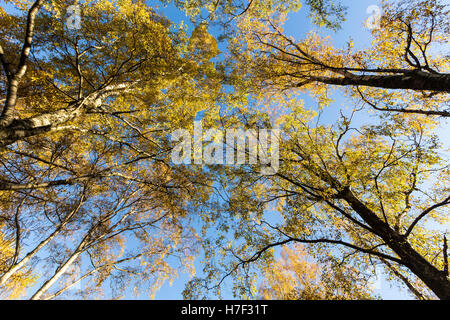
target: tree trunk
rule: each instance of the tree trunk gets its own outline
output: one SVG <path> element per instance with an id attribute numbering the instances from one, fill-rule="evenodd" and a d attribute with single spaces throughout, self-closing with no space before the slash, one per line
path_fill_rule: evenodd
<path id="1" fill-rule="evenodd" d="M 56 271 L 52 277 L 44 283 L 42 287 L 29 299 L 31 300 L 40 300 L 42 296 L 51 286 L 55 284 L 58 279 L 63 275 L 76 259 L 78 258 L 82 251 L 77 249 L 63 265 L 58 269 Z"/>
<path id="2" fill-rule="evenodd" d="M 383 75 L 359 75 L 340 77 L 335 78 L 331 77 L 311 77 L 311 80 L 327 84 L 341 86 L 363 86 L 390 89 L 407 89 L 420 91 L 424 90 L 428 91 L 443 92 L 450 92 L 450 74 L 433 74 L 420 71 L 412 71 L 407 74 Z"/>
<path id="3" fill-rule="evenodd" d="M 78 117 L 86 111 L 94 110 L 101 105 L 104 100 L 109 97 L 132 90 L 131 87 L 140 82 L 136 81 L 134 82 L 120 83 L 107 86 L 94 92 L 82 99 L 71 103 L 65 108 L 60 109 L 53 112 L 46 113 L 26 119 L 15 120 L 6 126 L 2 126 L 0 121 L 0 148 L 11 144 L 22 139 L 58 129 L 66 123 Z"/>
<path id="4" fill-rule="evenodd" d="M 21 120 L 16 120 L 7 127 L 0 127 L 0 147 L 6 146 L 24 138 L 36 135 L 53 130 L 59 125 L 63 124 L 75 118 L 83 111 L 81 107 L 77 105 L 73 105 L 73 106 L 50 113 L 43 114 L 35 117 Z"/>
<path id="5" fill-rule="evenodd" d="M 68 269 L 72 264 L 80 255 L 83 252 L 88 241 L 89 234 L 84 237 L 79 244 L 70 257 L 61 265 L 56 270 L 53 276 L 44 283 L 34 294 L 29 300 L 40 300 L 43 294 L 45 294 L 49 288 L 55 284 L 59 279 Z"/>
<path id="6" fill-rule="evenodd" d="M 55 231 L 50 234 L 47 238 L 42 241 L 31 251 L 22 259 L 18 263 L 14 264 L 11 268 L 0 277 L 0 285 L 5 284 L 8 279 L 15 273 L 28 263 L 31 258 L 46 245 L 60 233 L 71 219 L 79 210 L 83 202 L 84 196 L 83 196 L 80 201 L 76 208 L 69 213 L 65 218 L 63 222 L 59 225 Z"/>
<path id="7" fill-rule="evenodd" d="M 416 251 L 412 247 L 407 241 L 405 237 L 392 229 L 388 224 L 383 221 L 372 211 L 359 200 L 354 195 L 348 188 L 342 193 L 342 197 L 360 216 L 385 242 L 400 258 L 404 266 L 408 268 L 416 275 L 441 299 L 446 300 L 450 300 L 450 283 L 444 271 L 441 271 L 435 267 Z"/>
<path id="8" fill-rule="evenodd" d="M 0 277 L 0 285 L 4 285 L 8 279 L 20 269 L 25 266 L 34 255 L 47 244 L 61 231 L 61 229 L 57 229 L 48 237 L 44 240 L 39 243 L 37 247 L 36 247 L 25 256 L 22 260 L 15 264 L 6 272 Z"/>

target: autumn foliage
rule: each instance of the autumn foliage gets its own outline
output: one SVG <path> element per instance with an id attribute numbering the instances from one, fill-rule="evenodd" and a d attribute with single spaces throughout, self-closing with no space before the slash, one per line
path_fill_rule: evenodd
<path id="1" fill-rule="evenodd" d="M 441 135 L 450 114 L 449 5 L 440 0 L 382 1 L 383 11 L 379 27 L 371 30 L 372 44 L 366 49 L 350 38 L 344 47 L 335 46 L 331 35 L 339 30 L 346 17 L 345 2 L 331 0 L 291 1 L 189 0 L 161 1 L 161 5 L 171 4 L 183 12 L 190 25 L 174 22 L 158 7 L 141 0 L 7 0 L 0 9 L 0 295 L 4 298 L 56 299 L 61 298 L 121 298 L 144 294 L 153 298 L 164 283 L 175 281 L 182 272 L 191 276 L 182 294 L 186 298 L 235 297 L 249 299 L 371 299 L 379 297 L 368 285 L 378 271 L 418 299 L 450 299 L 448 244 L 450 181 L 448 138 Z M 279 170 L 272 175 L 261 175 L 258 165 L 175 165 L 171 160 L 173 130 L 185 129 L 191 132 L 201 110 L 204 128 L 280 129 Z M 284 30 L 291 13 L 307 9 L 316 28 L 297 40 Z M 81 14 L 78 27 L 68 20 L 76 5 Z M 343 108 L 333 100 L 337 97 L 346 104 Z"/>

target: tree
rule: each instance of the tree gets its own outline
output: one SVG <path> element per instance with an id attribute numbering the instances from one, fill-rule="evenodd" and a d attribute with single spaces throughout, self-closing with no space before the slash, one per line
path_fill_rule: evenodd
<path id="1" fill-rule="evenodd" d="M 3 225 L 4 233 L 14 234 L 15 253 L 9 268 L 2 271 L 0 283 L 9 286 L 14 279 L 30 267 L 47 269 L 39 288 L 32 295 L 32 299 L 44 299 L 57 297 L 83 280 L 87 286 L 78 292 L 83 298 L 101 295 L 102 285 L 109 281 L 116 289 L 113 294 L 120 297 L 128 283 L 152 294 L 167 280 L 173 280 L 177 270 L 193 271 L 191 265 L 196 249 L 196 235 L 189 222 L 200 202 L 210 191 L 204 176 L 170 164 L 170 130 L 190 125 L 197 111 L 213 107 L 213 97 L 220 88 L 217 72 L 209 61 L 218 52 L 209 53 L 213 48 L 204 47 L 200 49 L 184 31 L 157 14 L 142 1 L 89 1 L 79 4 L 82 9 L 82 21 L 78 30 L 72 30 L 66 23 L 66 10 L 72 3 L 64 1 L 38 1 L 33 2 L 19 1 L 15 4 L 26 16 L 1 12 L 2 33 L 1 56 L 3 69 L 2 86 L 3 104 L 0 129 L 1 160 L 0 185 L 1 218 L 9 223 Z M 193 191 L 193 181 L 204 184 Z M 177 262 L 169 265 L 167 258 Z"/>
<path id="2" fill-rule="evenodd" d="M 7 285 L 0 285 L 0 295 L 3 299 L 7 298 L 12 299 L 16 299 L 23 295 L 25 295 L 27 287 L 32 285 L 36 280 L 36 276 L 32 274 L 31 268 L 27 268 L 15 274 L 13 278 L 9 282 Z M 10 268 L 11 262 L 15 256 L 15 251 L 14 247 L 13 242 L 3 235 L 0 235 L 0 271 L 2 274 Z"/>
<path id="3" fill-rule="evenodd" d="M 330 42 L 313 32 L 305 40 L 297 41 L 283 34 L 282 25 L 286 17 L 275 12 L 269 17 L 244 17 L 239 23 L 241 32 L 231 43 L 234 72 L 230 78 L 238 89 L 237 95 L 248 95 L 265 108 L 274 100 L 285 112 L 275 123 L 282 129 L 280 169 L 272 178 L 261 177 L 256 167 L 228 171 L 228 180 L 233 182 L 232 187 L 226 188 L 227 204 L 223 210 L 232 216 L 228 222 L 221 221 L 218 225 L 237 225 L 234 235 L 243 243 L 223 244 L 224 250 L 219 253 L 210 252 L 210 260 L 219 255 L 221 263 L 205 266 L 206 278 L 193 280 L 186 294 L 212 288 L 219 290 L 226 276 L 234 277 L 237 294 L 251 296 L 254 292 L 254 278 L 258 274 L 250 265 L 262 268 L 273 262 L 274 248 L 290 243 L 315 244 L 317 257 L 338 256 L 363 270 L 371 264 L 381 264 L 390 275 L 402 283 L 418 298 L 430 297 L 428 290 L 441 299 L 449 299 L 447 238 L 442 227 L 449 223 L 445 209 L 450 203 L 448 192 L 448 160 L 433 132 L 439 122 L 435 116 L 448 117 L 448 60 L 438 54 L 439 45 L 448 42 L 448 9 L 440 1 L 421 1 L 392 3 L 386 1 L 380 29 L 373 32 L 375 41 L 372 48 L 354 52 L 352 41 L 347 49 L 334 49 Z M 336 125 L 324 125 L 302 106 L 296 95 L 299 89 L 315 94 L 321 107 L 331 104 L 328 87 L 348 87 L 344 92 L 377 110 L 393 112 L 359 128 L 351 123 L 357 107 L 351 115 L 342 114 Z M 254 129 L 270 124 L 257 111 L 242 109 L 240 116 L 245 125 Z M 273 204 L 276 215 L 264 209 L 267 204 Z M 217 280 L 218 273 L 226 275 Z"/>
<path id="4" fill-rule="evenodd" d="M 348 268 L 343 268 L 338 265 L 321 266 L 309 257 L 305 249 L 300 245 L 295 245 L 291 248 L 284 246 L 281 251 L 281 257 L 277 260 L 276 264 L 269 269 L 265 270 L 264 281 L 259 290 L 261 297 L 265 299 L 286 300 L 329 300 L 370 299 L 372 295 L 366 279 L 359 279 L 360 274 L 356 270 Z"/>
<path id="5" fill-rule="evenodd" d="M 374 30 L 375 43 L 369 50 L 337 49 L 316 33 L 299 42 L 283 35 L 282 25 L 287 11 L 299 9 L 299 2 L 279 1 L 174 1 L 191 15 L 197 24 L 191 35 L 158 14 L 143 1 L 87 1 L 77 4 L 83 15 L 79 25 L 72 25 L 65 19 L 75 12 L 68 1 L 17 0 L 18 15 L 0 10 L 1 109 L 0 122 L 0 231 L 7 241 L 1 264 L 0 284 L 11 289 L 17 279 L 23 284 L 33 277 L 36 270 L 45 270 L 38 288 L 33 288 L 32 299 L 61 298 L 75 288 L 80 298 L 98 297 L 107 283 L 113 287 L 113 297 L 120 297 L 130 285 L 153 294 L 166 280 L 172 280 L 180 269 L 193 273 L 192 262 L 201 244 L 204 250 L 206 279 L 194 278 L 185 290 L 186 297 L 220 292 L 225 279 L 232 276 L 236 297 L 255 297 L 260 271 L 278 270 L 274 252 L 279 246 L 296 243 L 308 245 L 308 253 L 319 265 L 333 271 L 329 278 L 321 277 L 319 297 L 331 297 L 326 281 L 342 286 L 345 294 L 365 294 L 346 285 L 348 279 L 367 279 L 369 271 L 378 265 L 419 298 L 449 298 L 447 238 L 442 228 L 448 221 L 449 162 L 433 132 L 440 117 L 448 117 L 448 61 L 437 54 L 448 38 L 448 10 L 440 1 L 386 2 L 380 30 Z M 258 166 L 224 167 L 174 166 L 169 159 L 173 147 L 169 132 L 183 127 L 192 130 L 192 123 L 200 109 L 206 111 L 204 126 L 265 128 L 276 124 L 281 130 L 281 165 L 275 175 L 262 177 Z M 353 114 L 342 114 L 336 125 L 321 124 L 318 116 L 303 107 L 296 94 L 304 89 L 316 96 L 321 106 L 330 104 L 329 87 L 343 87 L 350 97 L 377 110 L 389 111 L 372 123 L 356 127 Z M 343 7 L 333 1 L 308 1 L 315 22 L 336 30 L 343 17 Z M 220 23 L 228 34 L 230 53 L 228 61 L 220 60 L 217 40 L 208 31 L 208 24 L 198 14 L 205 5 L 210 19 Z M 269 109 L 276 103 L 282 111 L 275 123 L 262 111 L 241 106 L 249 103 Z M 203 220 L 201 238 L 193 227 L 193 220 L 200 216 Z M 220 112 L 223 104 L 230 105 L 226 117 Z"/>
<path id="6" fill-rule="evenodd" d="M 335 48 L 330 39 L 317 32 L 310 32 L 304 40 L 297 40 L 283 34 L 283 24 L 286 18 L 277 12 L 263 18 L 247 17 L 240 22 L 240 32 L 234 43 L 236 70 L 244 70 L 251 76 L 247 80 L 254 91 L 260 90 L 265 91 L 295 90 L 306 91 L 319 97 L 324 105 L 329 102 L 330 88 L 344 88 L 349 95 L 359 98 L 377 110 L 390 112 L 415 113 L 437 116 L 448 117 L 448 96 L 450 85 L 449 61 L 443 53 L 448 42 L 449 16 L 448 6 L 441 1 L 433 0 L 416 1 L 383 1 L 383 14 L 380 21 L 380 28 L 372 29 L 373 45 L 369 49 L 355 49 L 354 41 L 350 39 L 346 48 Z"/>
<path id="7" fill-rule="evenodd" d="M 299 101 L 291 100 L 285 108 L 291 112 L 278 122 L 283 130 L 282 135 L 279 171 L 269 178 L 261 176 L 257 165 L 228 171 L 228 180 L 234 182 L 226 187 L 223 197 L 227 204 L 222 206 L 223 213 L 213 228 L 223 228 L 225 235 L 230 233 L 240 240 L 230 244 L 223 234 L 217 237 L 217 242 L 210 240 L 205 246 L 220 243 L 223 251 L 209 249 L 208 254 L 212 262 L 206 266 L 206 279 L 195 279 L 188 289 L 196 294 L 206 288 L 219 290 L 226 277 L 231 276 L 236 280 L 236 293 L 250 296 L 254 292 L 255 268 L 268 268 L 267 264 L 273 263 L 274 248 L 291 243 L 314 245 L 313 255 L 320 261 L 332 259 L 354 266 L 363 272 L 381 264 L 386 271 L 415 291 L 416 296 L 428 296 L 427 287 L 442 300 L 448 298 L 448 265 L 446 231 L 438 227 L 449 223 L 445 209 L 450 203 L 448 195 L 448 159 L 438 152 L 439 146 L 436 139 L 418 119 L 389 119 L 377 124 L 354 128 L 350 117 L 342 116 L 337 125 L 314 125 L 314 114 L 295 104 Z M 256 127 L 261 126 L 247 114 L 247 123 Z M 423 283 L 416 283 L 417 277 Z"/>
<path id="8" fill-rule="evenodd" d="M 206 25 L 200 24 L 188 38 L 182 26 L 174 26 L 169 20 L 158 15 L 142 1 L 86 1 L 72 5 L 68 0 L 11 1 L 22 15 L 1 11 L 1 27 L 0 61 L 2 66 L 1 89 L 3 107 L 0 116 L 1 178 L 0 182 L 2 218 L 9 223 L 2 228 L 15 235 L 15 251 L 12 265 L 2 272 L 0 282 L 7 285 L 25 268 L 46 265 L 48 277 L 31 297 L 36 299 L 57 297 L 82 280 L 93 279 L 90 287 L 79 293 L 86 297 L 96 293 L 107 279 L 118 284 L 133 278 L 136 284 L 144 284 L 143 279 L 156 279 L 152 292 L 174 271 L 162 258 L 176 254 L 182 267 L 189 265 L 195 251 L 195 235 L 188 226 L 190 217 L 207 197 L 211 183 L 204 172 L 171 166 L 167 159 L 171 149 L 167 134 L 172 128 L 188 127 L 199 110 L 216 110 L 222 77 L 211 60 L 219 54 L 215 39 L 208 34 Z M 240 10 L 257 13 L 259 9 L 276 7 L 278 3 L 251 1 L 247 5 L 229 1 L 218 4 L 222 13 L 233 20 Z M 329 2 L 312 2 L 317 18 L 325 21 Z M 176 2 L 194 16 L 206 2 Z M 299 3 L 279 2 L 289 10 Z M 79 271 L 74 280 L 68 273 L 74 267 Z M 129 251 L 127 243 L 137 242 L 139 247 Z M 76 13 L 81 13 L 81 20 L 76 23 Z M 197 192 L 192 191 L 194 182 L 198 187 Z M 136 267 L 136 261 L 141 261 L 141 267 Z"/>
<path id="9" fill-rule="evenodd" d="M 446 230 L 425 227 L 425 219 L 441 226 L 446 224 L 445 208 L 450 204 L 448 196 L 448 169 L 446 156 L 439 152 L 438 138 L 433 134 L 440 117 L 448 117 L 449 60 L 438 53 L 448 41 L 448 9 L 441 1 L 385 2 L 380 28 L 373 31 L 373 48 L 355 51 L 353 41 L 344 49 L 333 48 L 330 40 L 312 32 L 305 40 L 297 41 L 284 35 L 282 28 L 286 15 L 275 11 L 266 17 L 244 16 L 238 23 L 240 33 L 231 42 L 231 59 L 234 69 L 230 79 L 237 89 L 237 96 L 251 95 L 248 101 L 257 101 L 264 109 L 278 103 L 285 114 L 275 122 L 283 129 L 281 148 L 287 153 L 282 156 L 280 171 L 270 179 L 263 179 L 253 167 L 227 172 L 234 186 L 227 189 L 229 205 L 223 208 L 240 222 L 222 222 L 218 225 L 239 225 L 235 235 L 246 245 L 224 246 L 222 271 L 207 265 L 206 283 L 196 278 L 187 292 L 206 288 L 219 288 L 225 278 L 214 279 L 219 271 L 236 278 L 238 294 L 252 295 L 254 284 L 249 272 L 249 264 L 262 260 L 258 265 L 261 269 L 272 260 L 273 249 L 286 243 L 297 242 L 327 247 L 346 247 L 366 257 L 366 263 L 377 257 L 388 273 L 408 287 L 417 298 L 429 297 L 423 282 L 440 298 L 448 299 L 449 290 Z M 359 128 L 351 125 L 351 115 L 343 116 L 335 126 L 314 125 L 314 118 L 299 106 L 297 92 L 305 91 L 316 96 L 321 107 L 331 104 L 329 88 L 341 88 L 350 96 L 379 111 L 388 112 L 370 125 Z M 266 203 L 275 203 L 282 217 L 277 225 L 267 222 L 264 228 L 255 226 L 250 213 L 257 213 L 257 220 L 264 216 Z M 247 127 L 255 129 L 270 124 L 256 111 L 242 108 L 239 115 Z M 375 238 L 362 240 L 360 235 L 366 233 Z M 335 233 L 324 232 L 332 226 Z M 327 256 L 327 250 L 318 250 L 321 254 Z M 423 284 L 409 278 L 418 277 Z M 342 257 L 354 255 L 347 252 Z"/>

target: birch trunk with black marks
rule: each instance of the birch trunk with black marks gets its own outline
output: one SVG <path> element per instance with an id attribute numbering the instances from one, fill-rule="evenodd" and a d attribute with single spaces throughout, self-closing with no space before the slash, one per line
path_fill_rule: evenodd
<path id="1" fill-rule="evenodd" d="M 405 236 L 393 230 L 387 223 L 383 221 L 363 203 L 347 188 L 341 193 L 343 198 L 352 208 L 376 233 L 398 256 L 401 260 L 403 265 L 409 269 L 417 276 L 441 299 L 446 300 L 450 300 L 450 282 L 445 271 L 441 271 L 434 266 L 412 247 Z"/>
<path id="2" fill-rule="evenodd" d="M 450 92 L 450 74 L 435 74 L 419 71 L 412 71 L 406 74 L 382 75 L 356 75 L 340 77 L 324 77 L 314 76 L 310 77 L 311 80 L 326 84 L 340 86 L 363 86 L 390 89 L 407 89 L 419 91 Z"/>

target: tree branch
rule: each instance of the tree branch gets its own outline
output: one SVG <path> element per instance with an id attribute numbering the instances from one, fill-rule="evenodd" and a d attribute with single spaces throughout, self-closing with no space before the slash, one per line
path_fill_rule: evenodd
<path id="1" fill-rule="evenodd" d="M 6 101 L 1 115 L 0 116 L 0 127 L 8 126 L 13 120 L 13 113 L 17 100 L 17 93 L 19 84 L 27 69 L 27 62 L 30 52 L 34 33 L 35 19 L 42 2 L 42 0 L 36 0 L 28 12 L 26 28 L 24 41 L 18 65 L 15 73 L 9 75 Z M 2 63 L 4 67 L 5 65 L 3 62 L 3 53 L 1 49 Z"/>
<path id="2" fill-rule="evenodd" d="M 450 204 L 450 196 L 447 197 L 447 198 L 440 202 L 430 207 L 425 210 L 415 219 L 406 232 L 404 236 L 407 238 L 413 230 L 414 228 L 420 221 L 422 219 L 428 214 L 434 210 L 440 207 L 445 206 Z"/>

